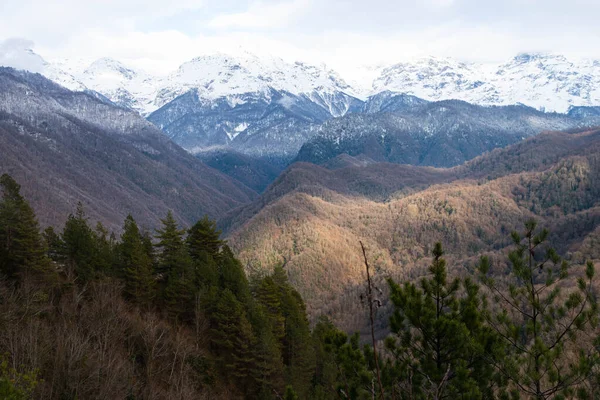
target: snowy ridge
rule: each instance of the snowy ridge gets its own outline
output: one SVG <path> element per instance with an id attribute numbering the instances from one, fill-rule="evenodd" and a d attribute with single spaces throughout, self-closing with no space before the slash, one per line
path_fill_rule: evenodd
<path id="1" fill-rule="evenodd" d="M 463 100 L 471 103 L 483 105 L 503 105 L 524 104 L 541 110 L 565 113 L 573 106 L 600 106 L 600 60 L 587 60 L 573 62 L 560 55 L 522 53 L 505 64 L 493 65 L 458 62 L 452 59 L 426 58 L 410 63 L 401 63 L 381 69 L 379 75 L 368 90 L 371 95 L 385 90 L 409 94 L 431 101 L 453 99 Z"/>
<path id="2" fill-rule="evenodd" d="M 64 75 L 79 83 L 82 87 L 99 92 L 117 104 L 134 109 L 144 115 L 149 114 L 190 90 L 195 90 L 200 98 L 209 101 L 225 98 L 233 104 L 239 101 L 239 95 L 251 93 L 264 96 L 267 100 L 272 89 L 288 92 L 297 95 L 302 94 L 321 99 L 322 105 L 331 110 L 333 115 L 345 112 L 348 107 L 329 103 L 338 97 L 341 92 L 351 97 L 354 90 L 333 71 L 324 66 L 315 66 L 299 62 L 288 63 L 277 57 L 261 58 L 249 53 L 234 56 L 222 53 L 216 53 L 195 58 L 181 65 L 177 70 L 166 76 L 153 76 L 141 71 L 129 68 L 117 60 L 104 58 L 95 61 L 85 68 L 79 61 L 75 66 L 69 66 L 69 60 L 63 60 L 57 63 L 63 71 Z M 67 82 L 67 78 L 59 79 L 55 74 L 50 77 L 60 83 Z M 345 99 L 346 103 L 350 104 L 350 99 Z"/>
<path id="3" fill-rule="evenodd" d="M 134 109 L 145 116 L 192 89 L 197 90 L 200 98 L 212 101 L 224 97 L 235 103 L 236 96 L 249 93 L 267 96 L 273 89 L 307 97 L 337 117 L 353 110 L 355 99 L 365 100 L 369 97 L 386 91 L 409 94 L 430 101 L 456 99 L 482 105 L 502 105 L 523 104 L 546 111 L 567 112 L 571 106 L 600 106 L 600 60 L 571 61 L 560 55 L 532 53 L 520 54 L 505 63 L 495 65 L 462 62 L 447 58 L 430 57 L 388 66 L 357 67 L 357 80 L 350 85 L 334 71 L 324 65 L 316 66 L 301 62 L 290 63 L 276 57 L 260 57 L 247 52 L 235 55 L 220 53 L 203 55 L 184 63 L 175 71 L 165 76 L 155 76 L 128 67 L 115 59 L 103 58 L 92 62 L 81 60 L 60 60 L 50 63 L 26 47 L 16 58 L 23 59 L 33 72 L 39 72 L 54 81 L 72 90 L 91 90 L 99 92 L 117 104 Z"/>
<path id="4" fill-rule="evenodd" d="M 533 53 L 520 54 L 505 63 L 497 64 L 468 63 L 446 58 L 431 57 L 385 66 L 357 66 L 355 78 L 350 84 L 335 72 L 324 65 L 317 66 L 301 62 L 288 62 L 276 57 L 259 57 L 246 51 L 235 55 L 220 53 L 203 55 L 184 63 L 176 70 L 166 76 L 154 76 L 126 66 L 114 59 L 104 58 L 92 62 L 81 60 L 60 60 L 50 63 L 26 47 L 18 58 L 27 60 L 26 64 L 34 66 L 29 70 L 41 73 L 52 80 L 72 90 L 92 90 L 100 93 L 115 103 L 148 115 L 188 91 L 195 90 L 200 98 L 210 103 L 225 97 L 232 105 L 244 94 L 263 95 L 266 101 L 273 90 L 304 96 L 325 109 L 335 118 L 358 109 L 357 100 L 365 101 L 370 97 L 386 91 L 411 95 L 430 101 L 457 99 L 480 105 L 503 105 L 524 104 L 544 111 L 566 112 L 573 106 L 600 106 L 600 60 L 571 61 L 560 55 Z M 24 65 L 9 65 L 20 69 Z"/>
<path id="5" fill-rule="evenodd" d="M 300 62 L 290 63 L 275 57 L 260 57 L 246 52 L 236 56 L 220 53 L 198 57 L 183 64 L 175 72 L 163 77 L 156 77 L 130 69 L 115 60 L 103 59 L 97 61 L 71 78 L 57 67 L 47 76 L 71 88 L 78 82 L 90 89 L 100 92 L 116 103 L 135 109 L 145 115 L 161 107 L 191 89 L 197 89 L 200 97 L 209 101 L 249 93 L 268 95 L 270 89 L 305 95 L 337 117 L 351 111 L 353 99 L 364 100 L 385 91 L 408 94 L 430 101 L 456 99 L 482 105 L 503 105 L 524 104 L 541 110 L 565 113 L 573 106 L 600 106 L 600 60 L 571 61 L 560 55 L 542 54 L 520 54 L 503 64 L 488 64 L 466 63 L 447 58 L 432 57 L 375 68 L 364 67 L 361 80 L 350 85 L 338 74 L 323 65 L 316 66 Z"/>

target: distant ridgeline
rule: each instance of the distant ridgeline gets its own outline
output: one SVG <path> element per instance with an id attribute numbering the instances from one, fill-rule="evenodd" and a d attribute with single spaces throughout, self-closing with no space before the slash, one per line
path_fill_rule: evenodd
<path id="1" fill-rule="evenodd" d="M 6 173 L 0 179 L 0 354 L 0 397 L 12 399 L 118 398 L 129 399 L 242 399 L 443 399 L 505 399 L 594 398 L 599 393 L 598 314 L 593 263 L 572 269 L 546 242 L 548 231 L 528 220 L 522 233 L 512 233 L 513 247 L 500 271 L 486 255 L 477 262 L 477 279 L 449 277 L 440 242 L 435 244 L 428 276 L 417 283 L 388 280 L 389 300 L 368 281 L 360 298 L 377 307 L 387 300 L 393 304 L 389 335 L 382 346 L 361 345 L 358 334 L 349 337 L 322 315 L 311 330 L 302 298 L 288 281 L 286 268 L 277 265 L 269 274 L 247 276 L 211 220 L 204 218 L 187 230 L 180 228 L 169 211 L 154 234 L 140 229 L 131 215 L 125 219 L 120 239 L 99 224 L 92 228 L 81 206 L 69 216 L 61 233 L 50 227 L 40 232 L 33 210 L 20 193 L 20 185 Z"/>

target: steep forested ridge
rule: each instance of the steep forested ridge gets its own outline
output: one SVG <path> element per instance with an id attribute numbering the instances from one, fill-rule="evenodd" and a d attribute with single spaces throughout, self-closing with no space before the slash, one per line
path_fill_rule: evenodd
<path id="1" fill-rule="evenodd" d="M 255 192 L 237 181 L 205 165 L 168 140 L 161 132 L 134 112 L 106 103 L 85 93 L 69 91 L 38 75 L 2 68 L 0 72 L 0 171 L 10 173 L 22 182 L 24 191 L 31 200 L 43 225 L 61 225 L 78 201 L 82 201 L 91 216 L 113 229 L 117 228 L 128 213 L 133 213 L 143 225 L 153 228 L 160 217 L 172 208 L 178 220 L 191 223 L 205 214 L 215 217 L 254 198 Z"/>
<path id="2" fill-rule="evenodd" d="M 364 315 L 355 301 L 362 280 L 361 255 L 357 244 L 361 239 L 367 243 L 376 264 L 383 272 L 399 279 L 414 279 L 424 272 L 432 243 L 438 241 L 443 243 L 450 258 L 468 272 L 474 256 L 482 251 L 500 254 L 508 244 L 506 234 L 519 227 L 523 220 L 532 217 L 554 226 L 553 235 L 560 252 L 581 261 L 597 242 L 600 217 L 598 208 L 600 196 L 598 179 L 600 130 L 575 133 L 547 132 L 508 148 L 495 150 L 461 166 L 449 169 L 439 169 L 381 163 L 346 162 L 346 156 L 332 170 L 306 163 L 294 164 L 284 172 L 258 200 L 221 220 L 231 246 L 245 263 L 259 270 L 281 262 L 286 262 L 291 281 L 305 298 L 309 312 L 314 317 L 325 311 L 348 330 L 364 329 Z"/>

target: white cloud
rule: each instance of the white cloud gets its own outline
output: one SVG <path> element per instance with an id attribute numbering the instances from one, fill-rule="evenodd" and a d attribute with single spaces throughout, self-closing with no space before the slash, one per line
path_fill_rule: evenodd
<path id="1" fill-rule="evenodd" d="M 270 28 L 284 26 L 288 23 L 291 18 L 296 17 L 301 13 L 307 10 L 311 2 L 310 0 L 292 0 L 292 1 L 272 3 L 268 3 L 260 1 L 251 4 L 247 11 L 239 13 L 221 14 L 212 19 L 208 24 L 209 27 L 219 29 L 236 28 L 246 28 L 253 29 Z"/>
<path id="2" fill-rule="evenodd" d="M 33 47 L 33 42 L 31 41 L 19 38 L 11 38 L 0 42 L 0 66 L 6 66 L 18 69 L 23 69 L 35 72 L 42 72 L 44 69 L 44 64 L 43 59 L 29 50 Z"/>

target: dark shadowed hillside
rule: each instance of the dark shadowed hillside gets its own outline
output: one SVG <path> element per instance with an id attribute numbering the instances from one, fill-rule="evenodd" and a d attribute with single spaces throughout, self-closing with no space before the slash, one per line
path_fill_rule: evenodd
<path id="1" fill-rule="evenodd" d="M 9 173 L 22 183 L 23 191 L 30 199 L 43 225 L 61 225 L 78 201 L 82 202 L 93 219 L 102 221 L 111 228 L 117 229 L 126 215 L 131 212 L 144 226 L 152 227 L 170 208 L 181 222 L 190 223 L 206 214 L 215 217 L 221 216 L 229 210 L 252 200 L 256 194 L 253 190 L 202 163 L 166 138 L 159 130 L 132 111 L 114 106 L 85 93 L 71 92 L 38 75 L 2 68 L 0 74 L 0 171 Z"/>
<path id="2" fill-rule="evenodd" d="M 402 96 L 398 96 L 403 100 L 397 108 L 391 107 L 389 111 L 372 114 L 350 114 L 344 117 L 328 121 L 321 125 L 311 139 L 300 149 L 296 160 L 321 164 L 341 154 L 348 154 L 352 156 L 364 155 L 374 160 L 405 164 L 444 167 L 459 165 L 487 151 L 513 144 L 546 130 L 562 130 L 600 125 L 600 118 L 592 109 L 568 114 L 545 113 L 523 106 L 485 107 L 454 100 L 421 103 L 414 100 L 408 101 Z M 390 102 L 393 98 L 384 100 Z"/>
<path id="3" fill-rule="evenodd" d="M 216 150 L 196 153 L 196 157 L 207 165 L 233 178 L 254 190 L 260 193 L 266 189 L 268 185 L 274 181 L 287 165 L 287 161 L 283 160 L 280 163 L 273 159 L 266 159 L 243 154 L 233 150 L 223 148 Z"/>

